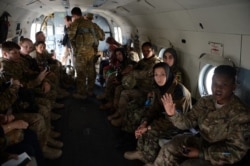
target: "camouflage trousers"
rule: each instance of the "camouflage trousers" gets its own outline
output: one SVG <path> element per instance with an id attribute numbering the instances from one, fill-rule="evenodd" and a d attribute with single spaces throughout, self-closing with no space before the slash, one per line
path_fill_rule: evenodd
<path id="1" fill-rule="evenodd" d="M 139 98 L 144 101 L 146 100 L 147 93 L 145 93 L 137 89 L 131 89 L 129 90 L 122 90 L 119 101 L 118 106 L 118 110 L 121 115 L 125 115 L 124 114 L 126 110 L 126 108 L 129 102 L 135 99 L 138 99 Z"/>
<path id="2" fill-rule="evenodd" d="M 159 143 L 159 139 L 162 138 L 171 138 L 178 133 L 179 130 L 173 126 L 171 122 L 168 120 L 164 118 L 160 118 L 158 119 L 153 121 L 150 125 L 152 129 L 143 134 L 142 137 L 139 138 L 137 142 L 137 150 L 142 152 L 145 160 L 149 162 L 153 162 L 157 156 L 158 153 L 160 149 Z"/>
<path id="3" fill-rule="evenodd" d="M 96 74 L 94 59 L 94 55 L 80 55 L 76 57 L 76 67 L 77 77 L 76 79 L 77 93 L 82 95 L 86 95 L 87 92 L 93 92 L 95 84 Z"/>
<path id="4" fill-rule="evenodd" d="M 117 87 L 121 84 L 114 83 L 114 79 L 116 79 L 116 76 L 114 72 L 113 74 L 111 74 L 108 78 L 106 82 L 106 86 L 104 92 L 105 95 L 107 100 L 112 101 L 114 100 L 115 96 L 115 92 L 116 88 Z M 118 97 L 119 98 L 121 91 L 116 93 L 118 93 L 119 94 L 115 97 Z"/>
<path id="5" fill-rule="evenodd" d="M 39 142 L 40 146 L 42 147 L 46 145 L 48 137 L 47 130 L 45 123 L 44 118 L 40 113 L 16 113 L 15 115 L 14 113 L 15 119 L 19 120 L 23 120 L 29 123 L 29 129 L 35 132 L 37 135 Z"/>
<path id="6" fill-rule="evenodd" d="M 124 115 L 123 120 L 122 126 L 122 130 L 127 132 L 130 133 L 134 133 L 135 131 L 141 123 L 141 121 L 144 114 L 145 116 L 146 110 L 147 112 L 146 108 L 143 107 L 143 101 L 138 100 L 134 100 L 130 102 L 129 102 Z"/>
<path id="7" fill-rule="evenodd" d="M 50 100 L 43 98 L 36 98 L 36 102 L 37 100 L 39 110 L 38 111 L 44 118 L 46 130 L 46 133 L 48 136 L 51 130 L 51 109 L 52 105 L 51 107 L 52 104 Z"/>
<path id="8" fill-rule="evenodd" d="M 124 89 L 122 85 L 119 85 L 115 87 L 114 96 L 113 104 L 115 109 L 117 110 L 118 108 L 120 98 L 121 94 L 121 93 Z"/>
<path id="9" fill-rule="evenodd" d="M 183 156 L 182 153 L 182 149 L 183 145 L 191 147 L 196 147 L 197 149 L 201 149 L 203 140 L 199 138 L 191 135 L 179 135 L 177 136 L 176 136 L 169 142 L 164 145 L 161 149 L 154 163 L 154 166 L 180 166 L 178 165 L 185 166 L 212 166 L 212 164 L 208 161 L 201 159 L 189 159 Z"/>

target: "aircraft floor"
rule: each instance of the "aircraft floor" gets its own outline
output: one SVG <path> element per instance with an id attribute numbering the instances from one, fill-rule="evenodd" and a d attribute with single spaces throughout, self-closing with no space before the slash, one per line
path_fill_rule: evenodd
<path id="1" fill-rule="evenodd" d="M 70 97 L 59 102 L 65 104 L 65 108 L 61 110 L 54 111 L 62 115 L 61 119 L 52 123 L 52 124 L 57 130 L 61 132 L 62 136 L 60 138 L 64 144 L 63 151 L 63 155 L 59 159 L 55 160 L 46 161 L 46 165 L 50 166 L 54 165 L 61 166 L 140 166 L 144 164 L 139 161 L 129 161 L 123 158 L 124 151 L 118 150 L 117 151 L 116 146 L 119 140 L 119 129 L 111 126 L 107 119 L 107 113 L 99 110 L 98 107 L 101 102 L 95 99 L 95 97 L 90 97 L 85 101 L 77 100 Z M 96 94 L 100 94 L 103 88 L 97 86 L 96 90 Z"/>
<path id="2" fill-rule="evenodd" d="M 121 138 L 121 133 L 119 129 L 114 127 L 108 122 L 107 117 L 108 112 L 100 111 L 98 107 L 101 103 L 101 101 L 96 100 L 95 97 L 90 97 L 84 101 L 74 99 L 70 97 L 59 102 L 65 104 L 65 108 L 61 110 L 54 111 L 62 115 L 61 119 L 52 123 L 55 128 L 56 129 L 61 132 L 62 136 L 60 138 L 64 144 L 63 151 L 63 155 L 59 159 L 55 160 L 46 160 L 46 166 L 142 166 L 143 163 L 139 161 L 130 161 L 123 158 L 124 149 L 119 151 L 116 147 L 119 142 Z M 243 160 L 233 166 L 250 166 L 250 153 L 248 153 Z M 100 94 L 104 88 L 96 85 L 95 94 Z M 131 147 L 124 147 L 131 150 Z"/>

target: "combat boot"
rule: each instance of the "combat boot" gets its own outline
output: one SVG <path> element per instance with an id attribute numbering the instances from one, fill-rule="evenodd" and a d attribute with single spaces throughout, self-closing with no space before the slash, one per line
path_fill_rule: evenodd
<path id="1" fill-rule="evenodd" d="M 62 150 L 51 148 L 47 146 L 45 146 L 45 148 L 44 146 L 42 150 L 44 157 L 44 158 L 49 159 L 56 159 L 60 157 L 61 157 L 62 153 Z"/>
<path id="2" fill-rule="evenodd" d="M 111 124 L 116 127 L 120 127 L 122 124 L 122 117 L 118 117 L 120 118 L 113 119 L 111 120 Z"/>
<path id="3" fill-rule="evenodd" d="M 96 97 L 97 100 L 102 100 L 106 98 L 106 96 L 103 92 L 103 94 L 101 94 L 97 96 Z"/>
<path id="4" fill-rule="evenodd" d="M 94 92 L 90 91 L 88 93 L 89 98 L 90 97 L 94 97 L 95 96 Z"/>
<path id="5" fill-rule="evenodd" d="M 120 117 L 120 113 L 117 111 L 111 115 L 109 115 L 107 119 L 110 121 L 112 120 Z"/>
<path id="6" fill-rule="evenodd" d="M 61 103 L 54 102 L 53 107 L 52 105 L 52 109 L 61 109 L 65 107 L 64 104 L 59 104 Z"/>
<path id="7" fill-rule="evenodd" d="M 142 152 L 140 151 L 128 151 L 130 152 L 125 152 L 124 154 L 124 158 L 130 160 L 136 160 L 137 159 L 145 163 L 147 163 L 143 156 Z"/>
<path id="8" fill-rule="evenodd" d="M 85 100 L 87 97 L 88 96 L 82 95 L 75 93 L 74 95 L 73 93 L 73 98 L 78 99 Z"/>
<path id="9" fill-rule="evenodd" d="M 62 148 L 63 146 L 63 142 L 56 140 L 50 137 L 49 136 L 47 144 L 53 147 L 58 148 Z"/>
<path id="10" fill-rule="evenodd" d="M 49 136 L 52 138 L 57 138 L 61 136 L 61 133 L 53 130 L 50 130 Z"/>
<path id="11" fill-rule="evenodd" d="M 109 102 L 105 104 L 104 104 L 99 107 L 99 109 L 104 110 L 108 110 L 113 108 L 113 102 Z"/>
<path id="12" fill-rule="evenodd" d="M 59 88 L 57 90 L 57 99 L 62 99 L 67 97 L 70 96 L 70 93 L 67 91 L 63 89 Z"/>
<path id="13" fill-rule="evenodd" d="M 56 120 L 60 119 L 61 117 L 61 115 L 53 112 L 51 110 L 50 114 L 51 116 L 51 120 L 55 121 Z"/>

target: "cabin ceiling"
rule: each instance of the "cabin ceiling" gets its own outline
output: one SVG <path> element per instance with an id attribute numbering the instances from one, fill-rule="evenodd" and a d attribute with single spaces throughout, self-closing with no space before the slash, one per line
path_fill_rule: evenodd
<path id="1" fill-rule="evenodd" d="M 113 22 L 122 27 L 131 27 L 151 29 L 173 29 L 178 30 L 220 33 L 239 34 L 250 34 L 249 26 L 250 26 L 250 0 L 0 0 L 0 11 L 8 11 L 11 15 L 10 19 L 16 22 L 24 20 L 29 22 L 43 15 L 48 15 L 54 12 L 65 12 L 70 15 L 70 12 L 72 8 L 77 6 L 81 8 L 83 13 L 86 12 L 90 12 L 101 15 L 106 18 L 109 22 Z"/>
<path id="2" fill-rule="evenodd" d="M 181 10 L 185 10 L 202 8 L 206 8 L 216 6 L 220 6 L 232 4 L 237 3 L 237 4 L 246 2 L 249 0 L 1 0 L 6 6 L 4 7 L 15 6 L 36 12 L 40 12 L 49 13 L 57 11 L 64 11 L 71 10 L 73 7 L 78 6 L 84 11 L 95 10 L 95 9 L 102 10 L 108 10 L 113 11 L 117 13 L 123 13 L 135 15 L 155 13 L 166 12 Z"/>

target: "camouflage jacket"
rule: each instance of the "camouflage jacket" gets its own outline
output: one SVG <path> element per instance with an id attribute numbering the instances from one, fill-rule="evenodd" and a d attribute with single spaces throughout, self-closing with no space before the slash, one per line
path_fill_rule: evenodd
<path id="1" fill-rule="evenodd" d="M 214 165 L 218 165 L 231 164 L 236 162 L 243 158 L 249 148 L 250 142 L 250 114 L 244 105 L 237 96 L 233 95 L 230 103 L 218 109 L 215 108 L 215 103 L 212 96 L 203 97 L 198 101 L 191 111 L 184 115 L 177 113 L 172 117 L 169 117 L 175 126 L 181 129 L 187 129 L 198 126 L 200 131 L 201 136 L 205 141 L 208 145 L 204 146 L 201 152 L 204 156 L 204 160 L 208 160 Z"/>
<path id="2" fill-rule="evenodd" d="M 17 93 L 18 95 L 18 90 L 19 88 L 15 86 L 11 85 L 9 85 L 9 80 L 6 80 L 2 75 L 0 78 L 0 84 L 1 88 L 0 93 L 0 102 L 1 100 L 0 108 L 0 112 L 1 114 L 5 114 L 6 112 L 12 105 L 16 100 L 18 96 Z"/>
<path id="3" fill-rule="evenodd" d="M 29 78 L 32 80 L 37 78 L 37 77 L 40 73 L 42 68 L 38 66 L 37 59 L 33 58 L 29 55 L 21 55 L 21 59 L 24 69 L 25 67 L 24 71 L 25 70 L 27 75 L 29 75 Z M 46 75 L 46 77 L 42 82 L 42 83 L 45 82 L 49 82 L 47 83 L 51 84 L 51 82 L 47 77 Z M 53 60 L 53 59 L 49 57 L 49 60 L 50 58 L 52 62 Z"/>
<path id="4" fill-rule="evenodd" d="M 93 32 L 95 31 L 94 28 L 94 24 L 90 21 L 88 21 L 83 18 L 78 18 L 80 19 L 77 19 L 69 26 L 67 30 L 69 38 L 71 42 L 72 46 L 74 50 L 74 54 L 76 55 L 81 54 L 79 55 L 92 54 L 93 56 L 94 52 L 94 48 L 93 47 L 95 43 L 95 38 Z"/>
<path id="5" fill-rule="evenodd" d="M 31 80 L 30 75 L 29 75 L 23 62 L 20 58 L 20 60 L 19 62 L 15 62 L 4 58 L 1 62 L 1 67 L 0 71 L 7 74 L 8 75 L 6 79 L 9 80 L 11 79 L 9 78 L 18 79 L 25 88 L 32 88 L 37 86 L 41 83 L 35 79 Z"/>
<path id="6" fill-rule="evenodd" d="M 152 91 L 153 83 L 153 67 L 155 64 L 160 62 L 160 60 L 155 56 L 153 56 L 148 59 L 143 59 L 138 62 L 136 66 L 135 64 L 134 70 L 131 72 L 131 76 L 136 80 L 136 84 L 137 88 L 141 89 L 141 90 L 149 92 L 151 89 Z"/>
<path id="7" fill-rule="evenodd" d="M 97 40 L 103 41 L 105 38 L 105 34 L 103 30 L 95 23 L 93 23 L 94 28 Z"/>

